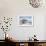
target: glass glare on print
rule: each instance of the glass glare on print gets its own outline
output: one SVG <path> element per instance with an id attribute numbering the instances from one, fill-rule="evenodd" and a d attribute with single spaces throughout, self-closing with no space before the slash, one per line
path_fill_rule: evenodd
<path id="1" fill-rule="evenodd" d="M 19 16 L 19 22 L 20 26 L 32 26 L 33 24 L 33 16 Z"/>

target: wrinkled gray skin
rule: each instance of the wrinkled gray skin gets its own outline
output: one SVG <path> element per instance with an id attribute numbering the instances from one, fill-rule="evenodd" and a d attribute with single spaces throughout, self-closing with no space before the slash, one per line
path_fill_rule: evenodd
<path id="1" fill-rule="evenodd" d="M 42 0 L 29 0 L 30 5 L 32 5 L 32 7 L 37 8 L 40 6 L 40 1 Z"/>

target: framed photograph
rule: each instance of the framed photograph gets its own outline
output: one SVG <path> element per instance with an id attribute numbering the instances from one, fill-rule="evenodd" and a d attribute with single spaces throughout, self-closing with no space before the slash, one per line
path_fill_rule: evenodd
<path id="1" fill-rule="evenodd" d="M 33 16 L 18 16 L 18 25 L 21 26 L 33 26 Z"/>

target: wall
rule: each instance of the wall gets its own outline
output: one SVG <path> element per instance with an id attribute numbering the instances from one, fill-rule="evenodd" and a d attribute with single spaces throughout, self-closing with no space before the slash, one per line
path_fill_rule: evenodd
<path id="1" fill-rule="evenodd" d="M 13 17 L 13 21 L 12 25 L 11 29 L 12 28 L 9 32 L 10 33 L 14 36 L 17 38 L 15 39 L 24 40 L 25 40 L 29 38 L 30 37 L 31 37 L 36 33 L 38 39 L 40 40 L 45 39 L 44 37 L 44 33 L 45 27 L 44 29 L 45 25 L 45 21 L 43 20 L 45 20 L 45 16 L 43 15 L 46 15 L 46 9 L 44 8 L 32 8 L 29 4 L 28 0 L 0 0 L 0 16 L 7 16 L 5 17 L 9 16 L 7 17 Z M 23 16 L 28 15 L 26 16 L 30 15 L 34 16 L 34 26 L 32 27 L 21 27 L 17 26 L 16 20 L 17 18 L 15 17 L 20 15 L 25 15 Z M 1 38 L 2 38 L 2 37 L 1 36 Z"/>
<path id="2" fill-rule="evenodd" d="M 45 19 L 44 30 L 44 39 L 46 39 L 46 17 L 45 15 Z"/>
<path id="3" fill-rule="evenodd" d="M 9 35 L 11 35 L 17 39 L 15 40 L 28 40 L 30 36 L 30 39 L 34 34 L 37 35 L 37 39 L 42 40 L 45 38 L 44 35 L 45 31 L 44 33 L 45 27 L 44 29 L 45 25 L 44 27 L 45 21 L 44 20 L 45 16 L 34 16 L 34 21 L 33 19 L 34 23 L 32 27 L 31 26 L 23 27 L 22 25 L 22 27 L 18 25 L 17 24 L 17 16 L 14 16 L 12 22 L 12 26 L 10 27 L 10 31 L 7 32 L 11 34 Z M 0 32 L 2 32 L 3 34 L 4 36 L 4 34 L 2 30 L 0 28 Z M 1 38 L 0 39 L 3 39 L 5 37 L 0 36 Z M 2 18 L 3 18 L 3 17 L 2 16 Z M 0 33 L 0 34 L 1 34 L 2 33 Z"/>

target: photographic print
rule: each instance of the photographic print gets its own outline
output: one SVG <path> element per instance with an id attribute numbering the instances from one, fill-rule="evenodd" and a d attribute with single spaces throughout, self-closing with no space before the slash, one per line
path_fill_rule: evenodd
<path id="1" fill-rule="evenodd" d="M 33 26 L 33 16 L 19 16 L 19 25 L 22 26 Z"/>

